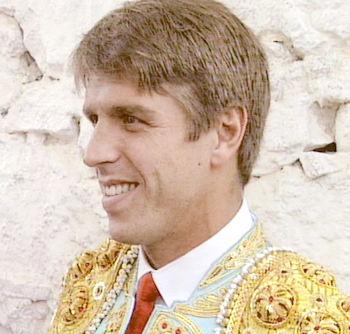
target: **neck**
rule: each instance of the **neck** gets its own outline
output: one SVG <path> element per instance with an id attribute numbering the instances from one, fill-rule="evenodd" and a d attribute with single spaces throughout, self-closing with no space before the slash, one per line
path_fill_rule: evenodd
<path id="1" fill-rule="evenodd" d="M 223 196 L 218 200 L 206 205 L 201 212 L 201 215 L 185 217 L 181 217 L 181 222 L 184 227 L 182 231 L 181 235 L 171 235 L 154 245 L 142 245 L 145 254 L 149 263 L 154 269 L 158 269 L 179 258 L 203 243 L 214 235 L 224 227 L 236 215 L 240 208 L 243 200 L 242 190 L 240 189 L 229 196 Z"/>

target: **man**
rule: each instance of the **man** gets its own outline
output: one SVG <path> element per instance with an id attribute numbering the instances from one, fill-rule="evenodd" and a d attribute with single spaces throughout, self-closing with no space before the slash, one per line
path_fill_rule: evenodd
<path id="1" fill-rule="evenodd" d="M 109 216 L 111 238 L 98 250 L 83 253 L 68 271 L 61 300 L 49 333 L 294 333 L 347 333 L 350 329 L 350 298 L 343 295 L 336 289 L 333 276 L 325 269 L 309 262 L 292 252 L 273 248 L 264 239 L 259 225 L 243 199 L 243 188 L 248 181 L 257 154 L 269 103 L 269 84 L 265 57 L 255 37 L 224 5 L 211 0 L 141 0 L 114 11 L 97 23 L 83 39 L 73 56 L 77 83 L 83 83 L 86 89 L 84 113 L 94 126 L 94 132 L 84 157 L 85 164 L 96 169 L 103 196 L 103 205 Z"/>

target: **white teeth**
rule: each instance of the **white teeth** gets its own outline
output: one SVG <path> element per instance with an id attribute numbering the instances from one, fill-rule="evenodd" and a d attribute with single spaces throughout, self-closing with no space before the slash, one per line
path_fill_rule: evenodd
<path id="1" fill-rule="evenodd" d="M 122 189 L 123 189 L 121 185 L 118 185 L 116 188 L 115 194 L 118 195 L 122 193 Z"/>
<path id="2" fill-rule="evenodd" d="M 114 185 L 110 187 L 108 188 L 110 189 L 106 188 L 106 190 L 107 192 L 108 190 L 107 195 L 113 195 L 115 192 L 115 186 Z"/>
<path id="3" fill-rule="evenodd" d="M 128 184 L 124 184 L 122 188 L 122 192 L 124 193 L 128 191 L 129 191 L 129 185 Z"/>
<path id="4" fill-rule="evenodd" d="M 124 184 L 122 185 L 120 184 L 116 186 L 115 185 L 103 187 L 104 191 L 104 194 L 107 196 L 113 196 L 128 192 L 135 189 L 136 188 L 136 184 L 132 183 L 134 184 Z"/>

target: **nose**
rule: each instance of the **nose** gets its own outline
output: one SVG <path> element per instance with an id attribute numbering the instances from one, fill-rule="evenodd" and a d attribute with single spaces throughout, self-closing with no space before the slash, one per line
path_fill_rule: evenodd
<path id="1" fill-rule="evenodd" d="M 90 167 L 96 167 L 99 165 L 106 163 L 113 163 L 117 161 L 120 157 L 120 152 L 117 146 L 117 140 L 115 131 L 111 131 L 107 125 L 97 124 L 94 129 L 93 133 L 91 137 L 88 145 L 85 150 L 83 160 L 86 165 Z"/>

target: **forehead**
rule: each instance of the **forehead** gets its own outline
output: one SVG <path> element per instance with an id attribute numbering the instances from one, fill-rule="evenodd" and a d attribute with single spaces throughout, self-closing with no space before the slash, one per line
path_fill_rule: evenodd
<path id="1" fill-rule="evenodd" d="M 168 84 L 162 86 L 159 92 L 140 88 L 136 80 L 115 78 L 107 75 L 94 75 L 89 78 L 86 88 L 84 107 L 84 113 L 95 113 L 101 111 L 106 111 L 122 107 L 127 107 L 131 110 L 147 111 L 148 115 L 163 114 L 170 115 L 172 114 L 178 118 L 183 119 L 186 115 L 181 105 L 176 99 L 172 97 L 172 85 Z"/>
<path id="2" fill-rule="evenodd" d="M 139 89 L 136 81 L 129 79 L 125 79 L 115 78 L 111 76 L 105 75 L 95 75 L 90 76 L 87 82 L 86 86 L 85 99 L 85 103 L 94 103 L 95 100 L 101 99 L 105 99 L 120 98 L 123 92 L 127 92 L 129 94 L 124 95 L 125 98 L 131 98 L 136 96 L 143 95 L 143 92 Z"/>

